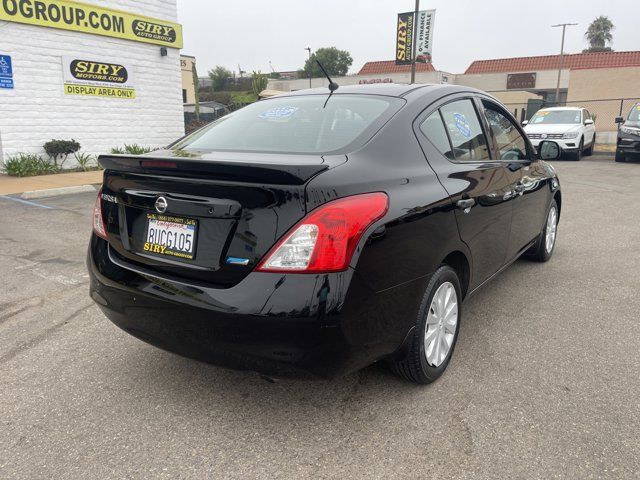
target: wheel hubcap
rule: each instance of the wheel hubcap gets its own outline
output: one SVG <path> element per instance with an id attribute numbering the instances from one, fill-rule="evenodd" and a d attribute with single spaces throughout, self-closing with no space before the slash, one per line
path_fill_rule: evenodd
<path id="1" fill-rule="evenodd" d="M 557 226 L 557 211 L 554 206 L 550 211 L 548 216 L 546 228 L 545 247 L 547 253 L 551 252 L 555 243 Z"/>
<path id="2" fill-rule="evenodd" d="M 457 293 L 452 283 L 446 282 L 439 286 L 433 297 L 427 316 L 425 327 L 424 346 L 426 358 L 429 365 L 436 367 L 442 364 L 449 354 L 455 338 L 458 319 L 458 308 Z"/>

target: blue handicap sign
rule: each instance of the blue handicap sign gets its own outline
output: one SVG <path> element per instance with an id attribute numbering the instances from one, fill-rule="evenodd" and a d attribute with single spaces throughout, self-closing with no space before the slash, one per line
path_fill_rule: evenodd
<path id="1" fill-rule="evenodd" d="M 0 88 L 6 88 L 11 89 L 14 87 L 13 80 L 13 72 L 12 68 L 11 57 L 7 55 L 0 54 Z"/>

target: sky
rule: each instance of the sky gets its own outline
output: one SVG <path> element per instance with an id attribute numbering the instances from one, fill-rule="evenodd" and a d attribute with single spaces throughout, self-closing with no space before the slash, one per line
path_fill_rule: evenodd
<path id="1" fill-rule="evenodd" d="M 302 68 L 307 55 L 306 47 L 317 48 L 332 46 L 349 51 L 354 61 L 349 73 L 356 73 L 366 61 L 394 59 L 396 14 L 414 9 L 414 0 L 272 0 L 268 1 L 248 0 L 177 0 L 179 20 L 184 30 L 184 46 L 182 53 L 195 56 L 199 74 L 203 77 L 210 68 L 220 65 L 237 72 L 239 64 L 244 71 L 260 70 L 264 73 L 272 71 L 269 62 L 277 72 Z M 487 0 L 483 2 L 471 0 L 421 0 L 421 9 L 436 9 L 433 54 L 433 64 L 436 69 L 454 73 L 462 73 L 473 60 L 525 56 L 558 54 L 560 48 L 561 28 L 551 28 L 552 24 L 572 22 L 580 25 L 566 28 L 565 53 L 580 53 L 587 45 L 584 34 L 590 22 L 599 15 L 608 15 L 615 25 L 612 48 L 617 51 L 640 50 L 638 23 L 640 16 L 640 2 L 636 0 Z"/>

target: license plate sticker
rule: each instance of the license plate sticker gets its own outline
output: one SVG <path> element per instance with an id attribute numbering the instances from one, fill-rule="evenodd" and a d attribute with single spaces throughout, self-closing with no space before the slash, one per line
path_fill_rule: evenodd
<path id="1" fill-rule="evenodd" d="M 192 219 L 161 215 L 152 214 L 148 213 L 147 218 L 148 222 L 145 242 L 142 251 L 163 256 L 176 257 L 190 260 L 194 259 L 197 225 L 197 221 Z"/>

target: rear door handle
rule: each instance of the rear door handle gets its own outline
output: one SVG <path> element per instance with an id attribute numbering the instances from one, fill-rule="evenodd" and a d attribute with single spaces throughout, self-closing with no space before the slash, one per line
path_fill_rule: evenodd
<path id="1" fill-rule="evenodd" d="M 456 204 L 457 208 L 464 210 L 472 207 L 476 204 L 475 199 L 471 198 L 467 198 L 469 199 L 462 199 L 457 201 Z"/>

